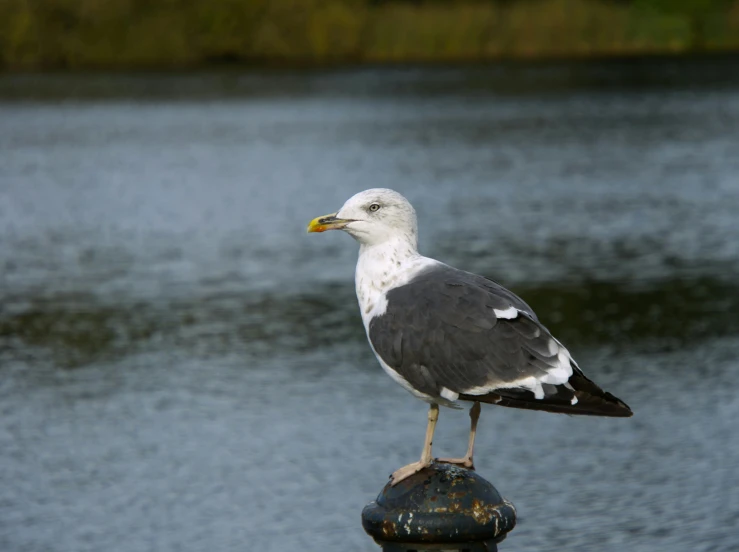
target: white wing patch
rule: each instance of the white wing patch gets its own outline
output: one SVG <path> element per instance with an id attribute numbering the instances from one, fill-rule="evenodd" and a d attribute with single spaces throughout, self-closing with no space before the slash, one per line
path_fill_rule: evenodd
<path id="1" fill-rule="evenodd" d="M 510 389 L 519 388 L 528 390 L 534 393 L 536 399 L 544 399 L 543 383 L 533 376 L 523 378 L 507 382 L 499 382 L 484 386 L 479 386 L 463 390 L 463 393 L 469 395 L 484 395 L 499 389 Z"/>
<path id="2" fill-rule="evenodd" d="M 540 381 L 547 384 L 560 385 L 566 383 L 572 375 L 571 358 L 568 351 L 560 345 L 557 357 L 558 364 L 554 367 L 550 368 L 545 376 L 542 377 Z"/>
<path id="3" fill-rule="evenodd" d="M 459 393 L 457 393 L 445 387 L 442 387 L 440 392 L 440 396 L 452 402 L 457 400 L 459 396 Z"/>
<path id="4" fill-rule="evenodd" d="M 495 315 L 498 319 L 514 319 L 518 316 L 519 310 L 512 306 L 510 306 L 504 310 L 494 309 L 493 311 Z"/>
<path id="5" fill-rule="evenodd" d="M 497 389 L 509 389 L 518 388 L 531 391 L 537 399 L 542 400 L 545 396 L 543 384 L 564 385 L 572 389 L 568 382 L 573 373 L 571 356 L 565 347 L 553 337 L 549 344 L 552 354 L 557 353 L 557 364 L 549 369 L 542 377 L 530 376 L 511 381 L 501 382 L 492 382 L 488 385 L 475 387 L 463 390 L 463 394 L 474 395 L 482 395 L 493 392 Z M 577 398 L 573 397 L 571 401 L 573 405 L 577 403 Z"/>

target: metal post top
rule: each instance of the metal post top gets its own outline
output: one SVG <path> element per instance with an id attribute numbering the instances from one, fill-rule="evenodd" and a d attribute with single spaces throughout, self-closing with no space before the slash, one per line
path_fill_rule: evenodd
<path id="1" fill-rule="evenodd" d="M 367 505 L 362 512 L 362 523 L 365 531 L 379 543 L 415 543 L 429 545 L 451 543 L 499 543 L 515 525 L 516 514 L 514 506 L 500 495 L 493 485 L 473 471 L 448 464 L 435 463 L 392 488 L 388 482 L 375 501 Z"/>

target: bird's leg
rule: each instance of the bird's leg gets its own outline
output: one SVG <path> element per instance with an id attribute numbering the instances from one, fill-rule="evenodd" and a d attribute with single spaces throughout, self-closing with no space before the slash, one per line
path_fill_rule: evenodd
<path id="1" fill-rule="evenodd" d="M 443 458 L 437 459 L 438 462 L 454 464 L 458 464 L 474 470 L 473 456 L 474 442 L 475 440 L 477 423 L 480 415 L 481 408 L 479 402 L 475 402 L 469 412 L 471 423 L 468 448 L 465 457 L 461 458 Z"/>
<path id="2" fill-rule="evenodd" d="M 434 434 L 439 412 L 439 408 L 438 404 L 432 403 L 428 412 L 428 422 L 424 446 L 420 460 L 405 466 L 395 471 L 391 477 L 391 486 L 394 486 L 403 480 L 431 465 L 433 458 L 431 453 Z"/>

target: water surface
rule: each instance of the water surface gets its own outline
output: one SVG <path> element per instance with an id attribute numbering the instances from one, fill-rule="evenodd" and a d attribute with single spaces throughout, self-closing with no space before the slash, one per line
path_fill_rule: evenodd
<path id="1" fill-rule="evenodd" d="M 353 192 L 384 185 L 403 192 L 418 209 L 422 252 L 464 269 L 485 274 L 517 290 L 572 352 L 588 375 L 634 407 L 633 420 L 582 419 L 489 407 L 483 413 L 476 461 L 479 471 L 519 508 L 519 524 L 501 550 L 724 551 L 736 549 L 739 399 L 732 383 L 739 368 L 739 227 L 739 87 L 691 68 L 685 81 L 674 82 L 675 68 L 657 66 L 638 77 L 608 65 L 571 69 L 536 67 L 521 71 L 497 68 L 368 70 L 313 73 L 167 75 L 7 76 L 0 80 L 0 549 L 11 551 L 158 550 L 376 550 L 358 522 L 362 506 L 376 495 L 390 472 L 419 456 L 427 408 L 388 379 L 369 352 L 352 290 L 356 244 L 342 234 L 305 235 L 308 219 L 336 210 Z M 438 455 L 457 455 L 465 448 L 467 416 L 444 410 L 435 447 Z"/>

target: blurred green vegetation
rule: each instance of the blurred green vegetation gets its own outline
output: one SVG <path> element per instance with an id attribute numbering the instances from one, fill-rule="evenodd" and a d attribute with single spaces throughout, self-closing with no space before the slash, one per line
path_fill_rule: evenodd
<path id="1" fill-rule="evenodd" d="M 682 21 L 685 26 L 686 22 L 689 29 L 689 47 L 695 51 L 701 51 L 705 49 L 710 38 L 720 33 L 721 17 L 723 13 L 730 14 L 736 3 L 731 0 L 635 0 L 637 6 L 641 7 L 645 11 L 650 11 L 671 15 Z M 739 32 L 735 27 L 734 33 Z"/>
<path id="2" fill-rule="evenodd" d="M 4 69 L 186 66 L 225 62 L 298 63 L 430 61 L 471 61 L 507 58 L 539 58 L 645 54 L 739 49 L 739 0 L 312 0 L 0 0 L 0 63 Z"/>

